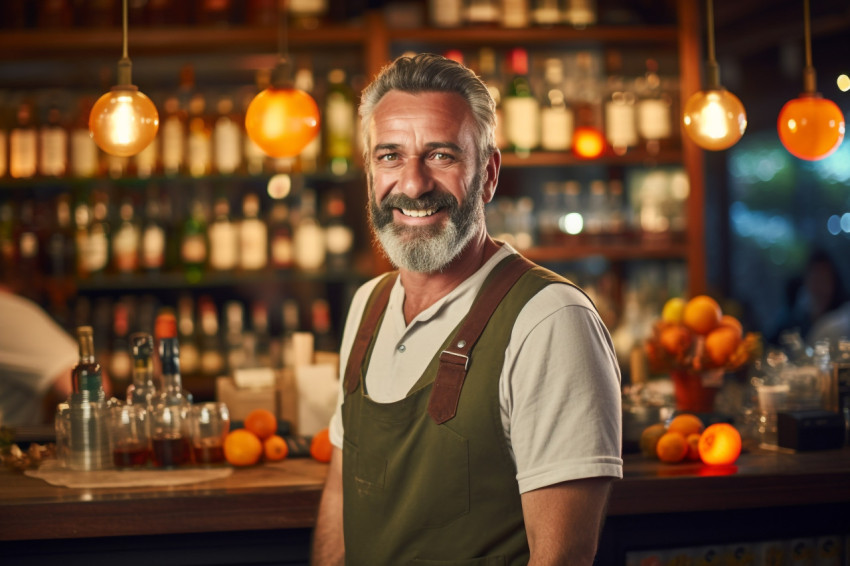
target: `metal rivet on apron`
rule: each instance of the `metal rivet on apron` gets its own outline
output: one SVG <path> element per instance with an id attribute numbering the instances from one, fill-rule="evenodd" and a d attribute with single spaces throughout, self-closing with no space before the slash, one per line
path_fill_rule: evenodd
<path id="1" fill-rule="evenodd" d="M 398 346 L 398 351 L 403 352 L 406 350 L 406 346 L 403 344 Z"/>
<path id="2" fill-rule="evenodd" d="M 461 348 L 465 347 L 466 343 L 466 341 L 465 340 L 461 340 L 457 343 L 457 347 L 460 348 Z"/>

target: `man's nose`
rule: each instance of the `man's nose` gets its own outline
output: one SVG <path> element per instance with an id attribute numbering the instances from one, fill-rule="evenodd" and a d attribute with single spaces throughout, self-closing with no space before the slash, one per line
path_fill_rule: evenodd
<path id="1" fill-rule="evenodd" d="M 400 174 L 399 188 L 402 193 L 411 198 L 417 198 L 429 192 L 433 189 L 433 180 L 430 174 L 427 166 L 422 160 L 416 159 L 411 159 L 405 163 Z"/>

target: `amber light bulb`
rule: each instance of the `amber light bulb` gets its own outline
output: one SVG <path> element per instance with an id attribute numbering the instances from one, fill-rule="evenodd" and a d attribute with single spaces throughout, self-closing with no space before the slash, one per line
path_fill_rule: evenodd
<path id="1" fill-rule="evenodd" d="M 745 109 L 738 97 L 721 87 L 719 88 L 699 91 L 690 96 L 686 103 L 683 115 L 684 129 L 691 140 L 703 149 L 718 151 L 727 149 L 739 141 L 746 130 L 747 120 Z"/>
<path id="2" fill-rule="evenodd" d="M 151 143 L 157 134 L 159 122 L 158 112 L 152 101 L 134 85 L 118 85 L 100 97 L 92 108 L 89 120 L 89 127 L 95 143 L 104 151 L 112 155 L 126 157 L 139 153 Z"/>
<path id="3" fill-rule="evenodd" d="M 818 93 L 803 93 L 799 97 L 786 102 L 779 114 L 777 126 L 780 139 L 785 148 L 793 155 L 801 159 L 813 161 L 822 159 L 833 153 L 842 143 L 845 132 L 844 116 L 838 106 L 830 100 L 822 98 Z"/>
<path id="4" fill-rule="evenodd" d="M 599 129 L 589 126 L 583 126 L 575 129 L 573 139 L 573 152 L 579 157 L 586 159 L 594 159 L 601 156 L 605 148 L 605 143 L 603 134 Z"/>
<path id="5" fill-rule="evenodd" d="M 245 115 L 245 126 L 249 137 L 268 155 L 276 158 L 296 156 L 315 138 L 319 130 L 319 111 L 315 100 L 305 91 L 286 86 L 273 85 L 258 94 L 250 103 Z"/>

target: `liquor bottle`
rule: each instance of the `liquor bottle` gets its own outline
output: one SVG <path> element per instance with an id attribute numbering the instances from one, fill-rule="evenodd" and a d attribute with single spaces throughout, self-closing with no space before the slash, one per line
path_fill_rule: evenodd
<path id="1" fill-rule="evenodd" d="M 205 296 L 200 298 L 198 302 L 201 335 L 200 340 L 200 371 L 203 376 L 213 378 L 220 376 L 225 369 L 226 361 L 222 351 L 222 346 L 219 334 L 219 321 L 216 307 L 211 298 Z"/>
<path id="2" fill-rule="evenodd" d="M 429 18 L 428 19 L 431 26 L 439 28 L 453 28 L 460 27 L 463 23 L 463 0 L 429 0 L 428 9 Z"/>
<path id="3" fill-rule="evenodd" d="M 546 60 L 544 73 L 545 85 L 545 96 L 542 103 L 540 120 L 541 128 L 541 148 L 548 151 L 565 151 L 571 149 L 574 125 L 574 117 L 572 109 L 567 105 L 567 99 L 563 87 L 564 80 L 563 71 L 563 61 L 557 57 L 551 57 Z"/>
<path id="4" fill-rule="evenodd" d="M 158 394 L 154 379 L 154 337 L 148 333 L 139 332 L 130 335 L 130 344 L 133 362 L 132 383 L 128 386 L 126 396 L 126 403 L 144 406 L 149 409 L 153 408 Z"/>
<path id="5" fill-rule="evenodd" d="M 109 198 L 106 192 L 98 190 L 93 193 L 92 219 L 88 229 L 88 234 L 86 242 L 85 255 L 87 273 L 91 275 L 101 275 L 108 269 L 110 257 L 110 225 L 108 220 L 109 212 Z"/>
<path id="6" fill-rule="evenodd" d="M 233 99 L 230 95 L 223 95 L 218 101 L 216 106 L 217 114 L 212 133 L 213 145 L 213 165 L 219 175 L 230 175 L 238 172 L 242 164 L 242 132 L 244 120 L 236 111 Z"/>
<path id="7" fill-rule="evenodd" d="M 302 191 L 298 222 L 294 229 L 293 239 L 295 264 L 300 269 L 306 271 L 314 271 L 320 269 L 324 264 L 326 254 L 325 235 L 323 228 L 316 219 L 316 200 L 315 193 L 308 188 Z"/>
<path id="8" fill-rule="evenodd" d="M 575 69 L 571 77 L 571 81 L 575 87 L 571 103 L 575 114 L 575 125 L 573 145 L 573 151 L 585 158 L 592 158 L 600 156 L 605 147 L 599 75 L 600 73 L 598 57 L 590 50 L 576 52 L 574 63 Z M 585 144 L 588 139 L 593 142 L 589 144 Z M 576 144 L 577 140 L 585 143 Z"/>
<path id="9" fill-rule="evenodd" d="M 87 278 L 90 274 L 88 261 L 89 239 L 89 228 L 91 220 L 91 210 L 88 203 L 85 199 L 81 199 L 75 204 L 74 211 L 74 239 L 76 263 L 76 274 L 78 278 L 83 279 Z"/>
<path id="10" fill-rule="evenodd" d="M 649 58 L 646 62 L 646 72 L 638 88 L 637 115 L 637 127 L 639 135 L 646 143 L 647 151 L 651 154 L 655 154 L 659 151 L 661 143 L 673 136 L 673 126 L 670 97 L 662 90 L 661 78 L 658 72 L 658 62 Z"/>
<path id="11" fill-rule="evenodd" d="M 294 367 L 293 335 L 300 330 L 300 310 L 298 302 L 292 298 L 288 298 L 284 300 L 282 307 L 282 315 L 283 327 L 281 345 L 282 363 L 283 367 Z"/>
<path id="12" fill-rule="evenodd" d="M 162 170 L 160 147 L 162 138 L 162 129 L 160 129 L 160 134 L 154 137 L 148 145 L 133 157 L 133 163 L 135 167 L 135 173 L 138 178 L 145 179 L 161 174 Z"/>
<path id="13" fill-rule="evenodd" d="M 607 93 L 604 110 L 605 137 L 616 155 L 624 155 L 630 147 L 637 146 L 638 138 L 636 124 L 635 94 L 627 87 L 626 80 L 622 74 L 622 58 L 620 52 L 611 50 L 606 54 L 607 68 Z"/>
<path id="14" fill-rule="evenodd" d="M 336 68 L 330 71 L 328 75 L 328 91 L 325 102 L 324 122 L 325 128 L 326 157 L 332 173 L 336 175 L 343 175 L 347 173 L 352 163 L 354 149 L 355 121 L 354 94 L 346 82 L 346 75 L 344 69 Z"/>
<path id="15" fill-rule="evenodd" d="M 62 177 L 66 175 L 68 168 L 68 133 L 63 124 L 61 111 L 55 102 L 49 106 L 46 119 L 39 129 L 39 172 L 42 176 L 51 177 Z"/>
<path id="16" fill-rule="evenodd" d="M 70 140 L 70 172 L 73 177 L 84 178 L 96 177 L 99 173 L 100 161 L 99 150 L 90 133 L 88 121 L 94 101 L 90 96 L 84 96 L 79 99 L 77 114 L 71 127 Z"/>
<path id="17" fill-rule="evenodd" d="M 311 318 L 312 330 L 314 337 L 314 348 L 316 351 L 333 352 L 339 350 L 333 335 L 330 307 L 328 301 L 321 298 L 316 298 L 311 304 Z"/>
<path id="18" fill-rule="evenodd" d="M 111 458 L 106 418 L 106 400 L 102 385 L 102 368 L 96 360 L 92 326 L 82 326 L 77 328 L 77 338 L 79 350 L 79 361 L 72 370 L 71 377 L 72 392 L 68 401 L 70 416 L 69 467 L 74 470 L 97 470 L 111 467 Z"/>
<path id="19" fill-rule="evenodd" d="M 489 48 L 481 48 L 478 57 L 479 74 L 486 85 L 496 105 L 496 123 L 495 138 L 496 146 L 500 149 L 508 148 L 508 142 L 505 133 L 505 122 L 502 101 L 502 83 L 496 72 L 496 55 L 493 49 Z"/>
<path id="20" fill-rule="evenodd" d="M 54 222 L 46 243 L 47 267 L 47 275 L 54 283 L 56 289 L 65 292 L 67 285 L 72 285 L 75 272 L 76 259 L 71 209 L 70 194 L 64 193 L 58 196 L 55 202 L 55 209 Z"/>
<path id="21" fill-rule="evenodd" d="M 247 193 L 243 198 L 243 217 L 239 224 L 239 268 L 246 271 L 254 271 L 264 269 L 268 262 L 268 226 L 259 217 L 260 202 L 257 193 Z"/>
<path id="22" fill-rule="evenodd" d="M 188 107 L 187 152 L 187 166 L 189 174 L 193 177 L 201 177 L 208 176 L 212 170 L 212 128 L 206 113 L 206 98 L 201 92 L 193 92 L 189 100 Z"/>
<path id="23" fill-rule="evenodd" d="M 506 138 L 512 149 L 519 155 L 527 155 L 539 146 L 540 138 L 540 108 L 538 100 L 534 96 L 528 76 L 528 54 L 526 50 L 521 48 L 515 48 L 509 54 L 508 60 L 512 78 L 506 90 L 503 105 Z"/>
<path id="24" fill-rule="evenodd" d="M 159 348 L 163 386 L 153 409 L 151 437 L 153 460 L 155 467 L 168 468 L 189 464 L 191 460 L 190 427 L 190 411 L 192 403 L 192 394 L 183 389 L 179 358 L 178 338 L 161 338 Z"/>
<path id="25" fill-rule="evenodd" d="M 208 246 L 205 208 L 200 198 L 194 197 L 190 203 L 191 212 L 183 225 L 180 250 L 180 255 L 186 276 L 189 281 L 200 281 L 208 259 Z"/>
<path id="26" fill-rule="evenodd" d="M 275 202 L 272 207 L 269 220 L 269 260 L 272 267 L 276 269 L 290 269 L 294 264 L 294 257 L 292 227 L 290 221 L 289 207 L 284 202 Z"/>
<path id="27" fill-rule="evenodd" d="M 34 300 L 39 298 L 32 294 L 38 290 L 37 280 L 41 274 L 41 260 L 42 252 L 36 215 L 36 203 L 31 199 L 26 199 L 21 204 L 19 211 L 19 222 L 15 236 L 17 263 L 15 269 L 20 279 L 24 284 L 23 293 Z"/>
<path id="28" fill-rule="evenodd" d="M 217 271 L 230 271 L 236 268 L 239 252 L 239 235 L 236 226 L 230 216 L 230 206 L 228 198 L 223 196 L 217 199 L 214 206 L 214 218 L 208 229 L 210 247 L 209 258 L 210 269 Z"/>
<path id="29" fill-rule="evenodd" d="M 159 192 L 152 187 L 148 192 L 145 204 L 145 218 L 140 237 L 140 263 L 143 270 L 150 272 L 157 272 L 163 270 L 165 266 L 166 250 L 166 230 L 162 221 L 162 210 Z"/>
<path id="30" fill-rule="evenodd" d="M 297 170 L 302 173 L 314 173 L 318 168 L 318 164 L 321 153 L 322 144 L 321 127 L 316 136 L 308 143 L 297 157 Z M 294 84 L 295 88 L 308 93 L 315 97 L 314 88 L 314 75 L 308 61 L 301 64 L 295 75 Z"/>
<path id="31" fill-rule="evenodd" d="M 268 308 L 265 302 L 261 301 L 254 301 L 251 308 L 251 327 L 253 332 L 254 344 L 253 359 L 251 365 L 253 367 L 277 367 L 273 365 L 273 351 L 268 319 Z"/>
<path id="32" fill-rule="evenodd" d="M 180 346 L 180 362 L 183 375 L 190 376 L 198 374 L 200 366 L 200 354 L 196 338 L 193 299 L 188 295 L 183 295 L 178 299 L 177 312 L 177 329 Z"/>
<path id="33" fill-rule="evenodd" d="M 113 309 L 113 318 L 112 333 L 108 363 L 109 376 L 116 391 L 125 391 L 131 381 L 133 364 L 130 352 L 129 336 L 130 320 L 130 309 L 125 299 L 115 302 Z"/>
<path id="34" fill-rule="evenodd" d="M 225 325 L 224 344 L 226 355 L 227 370 L 231 376 L 235 371 L 246 367 L 246 356 L 244 336 L 246 334 L 244 320 L 244 309 L 242 303 L 234 300 L 235 301 L 226 301 L 224 310 L 225 314 Z"/>
<path id="35" fill-rule="evenodd" d="M 139 265 L 139 254 L 141 238 L 141 231 L 136 221 L 134 205 L 130 199 L 126 197 L 119 207 L 119 216 L 120 220 L 112 239 L 112 261 L 115 271 L 120 274 L 131 274 L 137 272 Z"/>
<path id="36" fill-rule="evenodd" d="M 15 178 L 30 178 L 36 175 L 38 155 L 37 149 L 38 141 L 37 130 L 35 124 L 36 117 L 33 103 L 25 99 L 19 104 L 16 114 L 16 125 L 11 131 L 9 137 L 9 171 L 11 176 Z"/>
<path id="37" fill-rule="evenodd" d="M 161 162 L 164 176 L 176 176 L 182 174 L 184 170 L 186 157 L 187 119 L 185 110 L 181 108 L 179 99 L 175 94 L 166 98 L 163 104 L 164 116 L 161 122 L 160 144 L 161 148 Z"/>
<path id="38" fill-rule="evenodd" d="M 529 26 L 530 20 L 529 0 L 501 0 L 501 15 L 500 22 L 503 28 L 525 28 Z"/>
<path id="39" fill-rule="evenodd" d="M 329 193 L 326 202 L 326 216 L 324 224 L 325 230 L 326 256 L 325 264 L 328 271 L 339 273 L 350 269 L 352 251 L 354 243 L 354 233 L 350 226 L 345 222 L 345 202 L 341 192 L 335 191 Z"/>

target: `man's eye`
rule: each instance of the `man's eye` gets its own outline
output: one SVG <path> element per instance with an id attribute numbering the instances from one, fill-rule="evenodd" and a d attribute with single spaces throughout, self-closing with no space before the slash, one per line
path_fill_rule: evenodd
<path id="1" fill-rule="evenodd" d="M 453 156 L 450 154 L 442 152 L 436 152 L 431 155 L 433 159 L 442 161 L 449 160 L 453 159 Z"/>
<path id="2" fill-rule="evenodd" d="M 397 154 L 393 153 L 387 153 L 389 154 L 384 154 L 377 157 L 378 162 L 379 161 L 394 161 L 398 159 L 398 158 Z"/>

